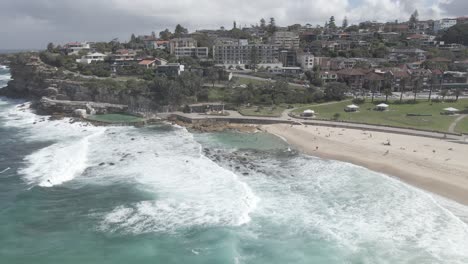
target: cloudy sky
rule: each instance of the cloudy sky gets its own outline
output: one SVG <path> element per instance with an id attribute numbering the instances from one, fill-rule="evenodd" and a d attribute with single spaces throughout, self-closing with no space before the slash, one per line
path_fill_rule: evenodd
<path id="1" fill-rule="evenodd" d="M 412 12 L 417 8 L 421 19 L 459 16 L 468 14 L 468 0 L 286 0 L 168 0 L 0 0 L 0 49 L 43 48 L 48 42 L 61 43 L 69 41 L 88 41 L 109 40 L 117 37 L 122 41 L 127 40 L 132 32 L 136 34 L 150 33 L 152 31 L 158 32 L 166 28 L 173 29 L 178 22 L 191 30 L 202 28 L 214 29 L 223 26 L 230 28 L 234 19 L 242 26 L 256 23 L 261 18 L 276 17 L 277 24 L 284 25 L 296 23 L 322 24 L 333 14 L 339 24 L 346 15 L 352 24 L 364 20 L 392 21 L 396 19 L 407 20 Z"/>

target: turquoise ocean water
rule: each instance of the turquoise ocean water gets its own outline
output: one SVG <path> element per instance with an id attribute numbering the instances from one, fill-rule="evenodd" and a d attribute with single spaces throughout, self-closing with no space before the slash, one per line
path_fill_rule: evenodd
<path id="1" fill-rule="evenodd" d="M 468 226 L 463 220 L 464 207 L 458 205 L 453 212 L 440 200 L 389 177 L 346 163 L 319 159 L 298 153 L 279 138 L 268 134 L 246 134 L 231 132 L 207 134 L 191 133 L 182 128 L 164 124 L 143 128 L 121 127 L 94 127 L 66 120 L 52 121 L 32 113 L 24 103 L 1 98 L 0 103 L 0 263 L 468 263 Z M 6 83 L 9 72 L 0 70 L 0 87 Z"/>

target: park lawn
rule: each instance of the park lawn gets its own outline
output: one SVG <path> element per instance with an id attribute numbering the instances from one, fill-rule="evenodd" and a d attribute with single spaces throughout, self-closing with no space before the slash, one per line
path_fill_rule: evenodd
<path id="1" fill-rule="evenodd" d="M 420 101 L 416 104 L 403 104 L 401 105 L 389 103 L 389 111 L 382 112 L 373 110 L 375 104 L 368 102 L 359 106 L 361 111 L 354 113 L 346 113 L 343 108 L 352 103 L 348 102 L 340 102 L 335 104 L 315 106 L 310 106 L 309 108 L 315 111 L 318 119 L 326 119 L 330 120 L 335 118 L 336 113 L 340 114 L 336 120 L 352 122 L 393 126 L 435 131 L 447 132 L 450 125 L 456 118 L 456 116 L 448 116 L 439 114 L 445 108 L 450 107 L 454 107 L 461 110 L 468 109 L 468 99 L 464 99 L 457 102 L 447 103 L 430 103 L 426 101 Z M 307 107 L 304 107 L 295 111 L 295 115 L 303 112 Z M 431 115 L 433 116 L 407 116 L 407 114 Z M 461 128 L 464 129 L 464 123 Z"/>
<path id="2" fill-rule="evenodd" d="M 253 116 L 274 117 L 280 117 L 283 112 L 283 111 L 287 109 L 287 105 L 279 105 L 275 106 L 253 106 L 249 107 L 243 106 L 238 109 L 239 113 L 245 116 Z"/>
<path id="3" fill-rule="evenodd" d="M 461 133 L 468 134 L 468 117 L 465 117 L 463 120 L 458 123 L 455 129 L 455 130 L 457 133 Z"/>
<path id="4" fill-rule="evenodd" d="M 234 77 L 234 80 L 237 85 L 246 85 L 250 84 L 257 85 L 262 85 L 268 83 L 270 83 L 270 81 L 264 80 L 266 81 L 260 80 L 252 79 L 241 77 L 236 77 L 238 76 Z"/>
<path id="5" fill-rule="evenodd" d="M 144 121 L 144 119 L 136 116 L 125 114 L 100 114 L 102 115 L 98 115 L 88 116 L 86 119 L 93 121 L 95 121 L 107 123 L 133 123 L 140 122 Z"/>
<path id="6" fill-rule="evenodd" d="M 226 89 L 225 88 L 215 87 L 211 87 L 209 88 L 208 89 L 208 101 L 213 102 L 224 101 L 225 98 L 229 98 L 226 93 Z"/>

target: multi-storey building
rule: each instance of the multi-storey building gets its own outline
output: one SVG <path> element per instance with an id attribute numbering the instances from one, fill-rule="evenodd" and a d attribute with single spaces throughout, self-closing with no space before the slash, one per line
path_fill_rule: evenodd
<path id="1" fill-rule="evenodd" d="M 200 59 L 207 59 L 209 55 L 209 52 L 208 47 L 178 47 L 174 49 L 174 54 L 176 58 L 187 57 L 192 57 Z"/>
<path id="2" fill-rule="evenodd" d="M 457 19 L 445 18 L 444 19 L 438 20 L 434 22 L 434 32 L 436 32 L 436 33 L 442 30 L 445 30 L 457 24 Z"/>
<path id="3" fill-rule="evenodd" d="M 298 33 L 289 31 L 276 31 L 271 38 L 271 42 L 270 43 L 284 49 L 299 49 L 300 40 L 299 37 Z"/>
<path id="4" fill-rule="evenodd" d="M 264 44 L 249 44 L 244 41 L 238 41 L 237 43 L 229 44 L 218 44 L 214 46 L 213 51 L 214 62 L 217 64 L 229 65 L 234 66 L 248 65 L 252 64 L 252 59 L 255 59 L 257 64 L 274 64 L 279 62 L 279 51 L 278 46 L 274 45 Z"/>
<path id="5" fill-rule="evenodd" d="M 197 42 L 195 39 L 191 38 L 177 38 L 170 40 L 169 46 L 170 48 L 170 54 L 175 54 L 176 48 L 195 47 L 197 47 Z"/>
<path id="6" fill-rule="evenodd" d="M 298 54 L 297 57 L 298 62 L 301 66 L 303 70 L 311 70 L 314 68 L 315 64 L 315 57 L 313 54 L 309 53 L 305 53 L 301 54 Z"/>

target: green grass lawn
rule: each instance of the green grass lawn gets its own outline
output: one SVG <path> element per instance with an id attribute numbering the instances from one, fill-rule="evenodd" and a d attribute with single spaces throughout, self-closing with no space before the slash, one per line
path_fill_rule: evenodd
<path id="1" fill-rule="evenodd" d="M 457 133 L 461 133 L 468 134 L 468 117 L 465 117 L 463 120 L 458 123 L 455 130 Z"/>
<path id="2" fill-rule="evenodd" d="M 234 77 L 234 80 L 237 85 L 247 85 L 251 83 L 251 84 L 256 85 L 262 85 L 268 83 L 270 83 L 270 81 L 257 80 L 253 79 L 246 78 L 240 77 Z"/>
<path id="3" fill-rule="evenodd" d="M 208 100 L 211 102 L 217 102 L 224 101 L 224 100 L 229 97 L 226 94 L 226 89 L 224 88 L 215 87 L 212 87 L 208 88 Z"/>
<path id="4" fill-rule="evenodd" d="M 248 116 L 258 116 L 273 117 L 277 117 L 281 116 L 282 112 L 288 107 L 285 105 L 280 105 L 278 106 L 272 106 L 274 107 L 268 106 L 257 106 L 245 107 L 241 107 L 237 110 L 243 115 Z"/>
<path id="5" fill-rule="evenodd" d="M 86 119 L 93 121 L 103 122 L 106 123 L 134 123 L 143 121 L 145 119 L 131 115 L 123 114 L 101 114 L 103 115 L 98 115 L 88 116 Z"/>
<path id="6" fill-rule="evenodd" d="M 447 116 L 439 114 L 445 108 L 450 107 L 454 107 L 461 110 L 468 109 L 468 98 L 451 103 L 430 103 L 426 101 L 420 101 L 416 104 L 407 104 L 399 105 L 390 103 L 389 111 L 382 112 L 373 110 L 374 104 L 367 102 L 360 106 L 360 111 L 356 113 L 345 113 L 344 108 L 351 103 L 350 101 L 327 105 L 303 107 L 293 112 L 300 115 L 305 109 L 311 109 L 317 112 L 317 118 L 322 119 L 333 119 L 335 114 L 339 114 L 338 120 L 360 123 L 376 124 L 419 129 L 447 132 L 450 125 L 456 118 L 456 116 Z M 463 120 L 458 126 L 458 132 L 468 132 L 467 120 Z M 407 116 L 407 114 L 431 115 L 433 116 Z"/>

